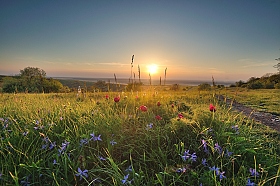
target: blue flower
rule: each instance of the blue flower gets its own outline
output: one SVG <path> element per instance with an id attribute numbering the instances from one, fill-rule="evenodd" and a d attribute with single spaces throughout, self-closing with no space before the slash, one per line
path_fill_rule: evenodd
<path id="1" fill-rule="evenodd" d="M 253 182 L 251 182 L 250 178 L 248 178 L 246 186 L 254 186 L 257 185 Z"/>
<path id="2" fill-rule="evenodd" d="M 177 172 L 180 173 L 185 173 L 187 169 L 184 167 L 183 168 L 179 168 L 175 171 Z"/>
<path id="3" fill-rule="evenodd" d="M 215 143 L 215 148 L 214 146 L 215 150 L 217 150 L 220 155 L 222 152 L 222 147 L 219 146 L 218 143 Z"/>
<path id="4" fill-rule="evenodd" d="M 86 177 L 87 179 L 88 175 L 87 172 L 88 174 L 88 170 L 86 169 L 82 171 L 79 167 L 78 169 L 78 173 L 74 175 L 79 176 L 80 176 L 80 180 L 82 180 L 83 177 Z"/>
<path id="5" fill-rule="evenodd" d="M 227 148 L 226 151 L 226 156 L 229 157 L 233 154 L 233 152 L 229 152 Z"/>
<path id="6" fill-rule="evenodd" d="M 190 158 L 193 163 L 194 160 L 195 162 L 197 157 L 196 153 L 193 153 Z"/>
<path id="7" fill-rule="evenodd" d="M 81 139 L 80 142 L 80 146 L 84 146 L 83 145 L 88 143 L 88 139 Z"/>
<path id="8" fill-rule="evenodd" d="M 124 171 L 127 172 L 132 172 L 132 166 L 130 164 L 129 167 Z"/>
<path id="9" fill-rule="evenodd" d="M 97 141 L 102 141 L 101 136 L 102 135 L 97 136 L 96 137 L 94 133 L 91 133 L 90 136 L 91 136 L 90 140 Z"/>
<path id="10" fill-rule="evenodd" d="M 57 163 L 56 159 L 53 160 L 53 165 L 56 165 Z"/>
<path id="11" fill-rule="evenodd" d="M 107 159 L 101 156 L 98 156 L 98 157 L 101 161 L 105 161 Z"/>
<path id="12" fill-rule="evenodd" d="M 50 151 L 51 150 L 56 146 L 56 142 L 51 142 L 49 146 Z"/>
<path id="13" fill-rule="evenodd" d="M 27 131 L 25 132 L 23 132 L 23 136 L 28 136 L 26 135 L 30 132 Z"/>
<path id="14" fill-rule="evenodd" d="M 216 175 L 219 175 L 219 170 L 220 168 L 213 166 L 214 167 L 210 167 L 208 168 L 212 171 L 215 171 Z"/>
<path id="15" fill-rule="evenodd" d="M 183 153 L 185 154 L 180 157 L 184 160 L 182 161 L 185 161 L 190 158 L 189 150 L 188 150 Z"/>
<path id="16" fill-rule="evenodd" d="M 203 139 L 202 138 L 202 143 L 204 151 L 204 152 L 208 152 L 207 146 L 207 142 Z"/>
<path id="17" fill-rule="evenodd" d="M 149 123 L 148 125 L 147 123 L 147 130 L 153 128 L 153 123 Z"/>
<path id="18" fill-rule="evenodd" d="M 126 183 L 129 176 L 129 174 L 128 174 L 123 177 L 125 178 L 121 180 L 123 185 L 124 184 Z"/>
<path id="19" fill-rule="evenodd" d="M 227 178 L 224 176 L 225 171 L 221 172 L 219 174 L 220 182 L 223 178 Z"/>
<path id="20" fill-rule="evenodd" d="M 207 166 L 208 164 L 207 165 L 207 161 L 204 157 L 202 160 L 202 165 Z"/>
<path id="21" fill-rule="evenodd" d="M 255 176 L 258 177 L 259 175 L 259 173 L 255 170 L 257 169 L 254 169 L 250 168 L 249 170 L 251 174 L 251 176 Z"/>
<path id="22" fill-rule="evenodd" d="M 117 144 L 118 143 L 113 140 L 111 140 L 110 143 L 113 147 L 116 143 Z"/>

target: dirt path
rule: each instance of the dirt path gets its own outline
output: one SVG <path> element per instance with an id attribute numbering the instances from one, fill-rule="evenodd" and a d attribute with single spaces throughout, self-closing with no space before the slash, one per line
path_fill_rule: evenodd
<path id="1" fill-rule="evenodd" d="M 231 105 L 232 103 L 232 108 L 238 111 L 239 112 L 241 112 L 248 117 L 269 127 L 279 132 L 280 134 L 280 118 L 277 116 L 267 112 L 260 112 L 253 109 L 237 102 L 235 101 L 232 102 L 232 100 L 228 98 L 225 99 L 225 97 L 221 95 L 220 95 L 218 96 L 217 96 L 220 101 L 225 102 L 226 102 L 227 105 Z"/>

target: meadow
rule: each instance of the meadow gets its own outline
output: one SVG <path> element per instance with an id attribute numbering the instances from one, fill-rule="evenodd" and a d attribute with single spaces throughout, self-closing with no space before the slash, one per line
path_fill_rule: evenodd
<path id="1" fill-rule="evenodd" d="M 233 186 L 266 185 L 280 186 L 280 135 L 266 126 L 256 123 L 239 113 L 234 112 L 222 102 L 217 100 L 215 94 L 219 91 L 198 91 L 195 87 L 184 91 L 168 91 L 149 89 L 139 92 L 99 92 L 82 94 L 72 93 L 48 94 L 1 94 L 0 120 L 1 128 L 0 155 L 0 185 L 162 185 L 218 186 L 223 185 Z M 245 99 L 242 92 L 237 94 L 235 90 L 228 90 L 219 92 L 226 95 L 237 95 Z"/>

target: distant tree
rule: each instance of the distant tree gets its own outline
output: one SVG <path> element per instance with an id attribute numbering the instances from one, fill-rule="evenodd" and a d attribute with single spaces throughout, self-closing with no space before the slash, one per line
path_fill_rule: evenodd
<path id="1" fill-rule="evenodd" d="M 211 90 L 211 85 L 207 83 L 203 83 L 199 85 L 198 86 L 198 90 Z"/>
<path id="2" fill-rule="evenodd" d="M 278 58 L 274 60 L 279 61 L 276 65 L 272 66 L 275 68 L 277 68 L 279 74 L 280 72 L 280 58 Z"/>
<path id="3" fill-rule="evenodd" d="M 235 83 L 236 87 L 241 87 L 244 83 L 245 85 L 245 82 L 241 80 Z"/>

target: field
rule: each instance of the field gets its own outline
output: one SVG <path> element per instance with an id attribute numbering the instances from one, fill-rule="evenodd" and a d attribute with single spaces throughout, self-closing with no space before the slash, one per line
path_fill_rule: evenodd
<path id="1" fill-rule="evenodd" d="M 216 91 L 198 91 L 195 87 L 184 91 L 157 91 L 152 89 L 140 92 L 114 92 L 104 93 L 100 92 L 83 94 L 72 93 L 62 94 L 1 94 L 0 120 L 1 128 L 0 156 L 0 185 L 7 185 L 173 185 L 195 185 L 199 186 L 226 185 L 271 185 L 275 186 L 280 185 L 280 134 L 267 127 L 248 119 L 241 114 L 233 112 L 214 96 L 218 93 L 234 97 L 239 101 L 251 106 L 260 107 L 260 103 L 269 111 L 279 113 L 279 93 L 272 91 L 267 93 L 232 89 Z"/>

